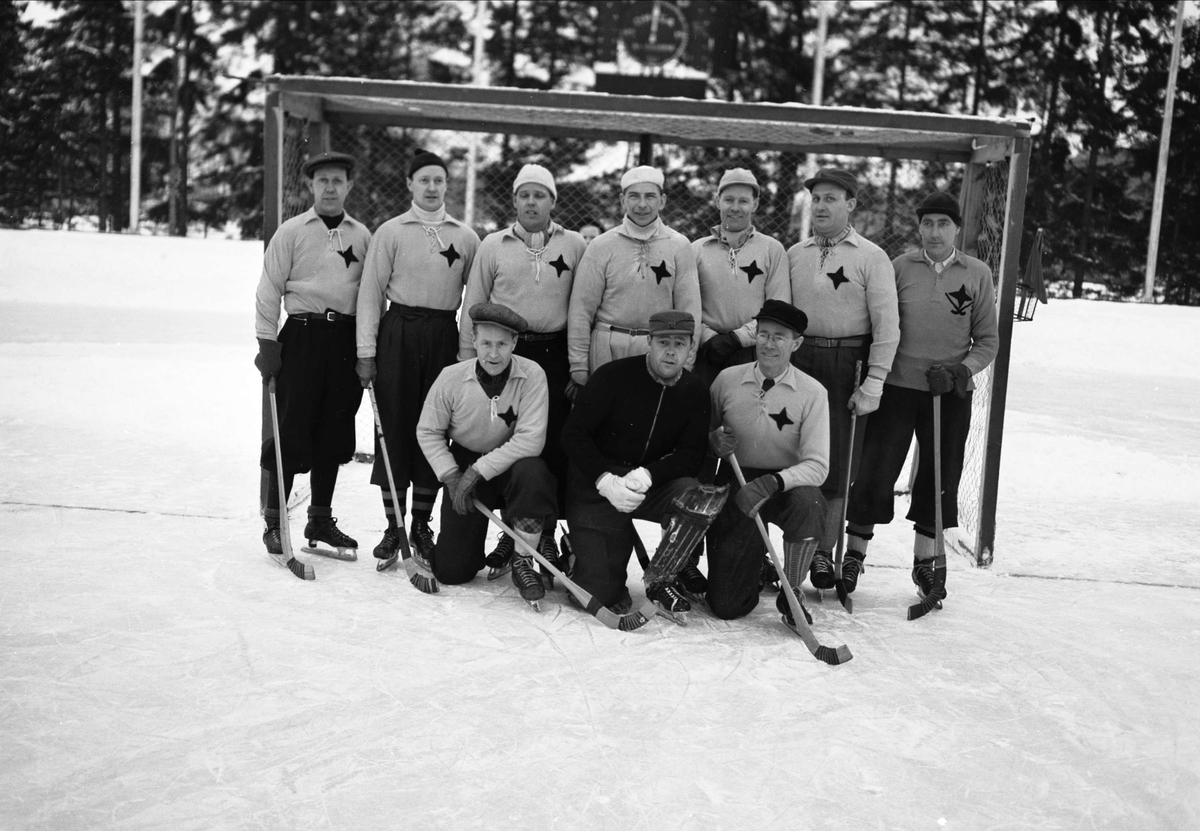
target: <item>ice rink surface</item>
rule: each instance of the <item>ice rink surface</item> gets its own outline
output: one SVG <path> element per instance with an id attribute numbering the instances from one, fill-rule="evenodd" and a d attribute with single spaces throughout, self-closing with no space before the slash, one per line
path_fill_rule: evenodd
<path id="1" fill-rule="evenodd" d="M 615 632 L 568 606 L 558 587 L 534 614 L 507 579 L 419 594 L 399 572 L 376 574 L 370 551 L 386 524 L 366 464 L 343 467 L 333 512 L 364 548 L 355 564 L 313 558 L 318 580 L 300 582 L 264 556 L 257 507 L 261 383 L 254 367 L 253 296 L 262 257 L 259 243 L 0 230 L 0 553 L 0 829 L 711 829 L 1200 829 L 1200 329 L 1200 309 L 1056 300 L 1015 329 L 994 568 L 984 572 L 952 557 L 945 610 L 909 623 L 911 527 L 899 519 L 877 536 L 851 614 L 809 598 L 822 644 L 848 644 L 856 657 L 838 668 L 821 664 L 779 623 L 771 594 L 748 619 L 723 623 L 696 611 L 687 629 L 659 619 L 633 633 Z M 293 542 L 301 544 L 303 507 L 292 517 Z M 629 576 L 636 597 L 641 584 L 636 560 Z"/>

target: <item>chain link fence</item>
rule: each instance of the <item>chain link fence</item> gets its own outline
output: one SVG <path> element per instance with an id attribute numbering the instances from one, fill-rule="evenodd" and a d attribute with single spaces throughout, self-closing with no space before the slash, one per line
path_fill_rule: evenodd
<path id="1" fill-rule="evenodd" d="M 619 182 L 622 172 L 641 162 L 639 143 L 426 130 L 370 125 L 330 124 L 330 149 L 350 153 L 358 160 L 352 189 L 345 210 L 372 230 L 411 206 L 406 182 L 408 161 L 421 149 L 438 153 L 450 165 L 446 211 L 471 225 L 481 237 L 513 223 L 512 184 L 522 164 L 544 164 L 555 176 L 558 196 L 553 219 L 572 231 L 588 223 L 608 229 L 621 221 Z M 664 222 L 693 241 L 719 222 L 714 193 L 721 174 L 731 167 L 746 167 L 756 175 L 762 189 L 755 225 L 762 232 L 777 237 L 787 248 L 800 240 L 808 193 L 802 181 L 816 165 L 843 167 L 856 175 L 862 185 L 852 220 L 857 230 L 893 258 L 919 245 L 915 207 L 934 188 L 958 194 L 962 186 L 963 166 L 938 162 L 888 161 L 875 158 L 823 156 L 814 160 L 798 152 L 731 149 L 655 143 L 652 163 L 666 172 Z M 977 376 L 971 432 L 960 490 L 958 542 L 978 560 L 977 541 L 992 378 L 990 368 Z M 976 255 L 990 266 L 997 279 L 1003 239 L 1008 163 L 989 164 L 983 180 L 984 208 Z M 307 121 L 289 115 L 284 128 L 282 218 L 287 219 L 308 209 L 312 199 L 300 167 L 309 153 Z M 473 200 L 467 199 L 467 161 L 473 142 L 477 159 Z M 906 491 L 907 470 L 896 490 Z M 470 200 L 474 215 L 465 215 Z"/>

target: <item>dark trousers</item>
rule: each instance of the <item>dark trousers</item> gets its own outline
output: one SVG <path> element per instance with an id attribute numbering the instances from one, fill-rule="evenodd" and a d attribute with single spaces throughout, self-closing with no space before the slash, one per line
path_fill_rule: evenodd
<path id="1" fill-rule="evenodd" d="M 315 465 L 341 465 L 352 460 L 355 449 L 355 418 L 364 391 L 355 373 L 356 351 L 354 321 L 327 322 L 288 318 L 278 336 L 282 354 L 282 367 L 276 379 L 276 402 L 279 416 L 284 476 L 307 472 Z M 264 440 L 260 455 L 260 465 L 273 477 L 276 471 L 274 435 Z"/>
<path id="2" fill-rule="evenodd" d="M 533 360 L 545 371 L 548 387 L 548 412 L 547 437 L 541 457 L 555 478 L 559 506 L 565 506 L 565 497 L 568 467 L 568 459 L 559 438 L 572 404 L 565 394 L 570 377 L 566 333 L 565 329 L 550 340 L 527 340 L 522 337 L 518 339 L 514 354 Z"/>
<path id="3" fill-rule="evenodd" d="M 827 390 L 829 407 L 830 447 L 829 472 L 821 489 L 827 500 L 839 496 L 844 481 L 846 465 L 845 450 L 848 444 L 851 414 L 847 406 L 851 396 L 861 380 L 866 377 L 869 345 L 853 347 L 823 347 L 811 346 L 806 342 L 792 355 L 792 364 L 821 383 Z M 858 473 L 866 416 L 857 419 L 852 469 L 852 477 Z M 861 377 L 856 379 L 854 375 L 855 361 L 862 361 Z"/>
<path id="4" fill-rule="evenodd" d="M 847 508 L 847 522 L 862 525 L 887 524 L 894 518 L 894 485 L 903 468 L 914 432 L 918 443 L 918 468 L 907 519 L 931 531 L 935 524 L 932 398 L 929 392 L 885 384 L 879 408 L 872 416 L 866 433 L 860 474 L 853 483 Z M 972 393 L 963 400 L 951 394 L 941 396 L 942 426 L 942 507 L 944 527 L 957 527 L 957 497 L 971 417 Z"/>
<path id="5" fill-rule="evenodd" d="M 392 304 L 381 320 L 376 347 L 377 375 L 374 387 L 390 461 L 397 488 L 403 490 L 411 484 L 435 490 L 439 483 L 417 442 L 416 430 L 425 398 L 441 370 L 456 361 L 458 345 L 458 331 L 453 311 L 425 309 Z M 387 490 L 389 484 L 383 462 L 379 439 L 375 437 L 375 459 L 370 482 Z"/>
<path id="6" fill-rule="evenodd" d="M 708 556 L 709 560 L 707 600 L 713 615 L 721 619 L 735 619 L 750 613 L 759 602 L 759 580 L 766 546 L 754 520 L 743 513 L 734 503 L 735 490 L 707 533 Z M 808 537 L 820 538 L 825 524 L 827 503 L 818 487 L 804 486 L 776 494 L 763 505 L 758 514 L 765 524 L 772 523 L 783 529 L 785 542 L 798 542 Z M 771 471 L 746 468 L 743 472 L 748 482 Z M 723 466 L 717 477 L 717 484 L 724 484 L 733 478 L 727 466 Z"/>
<path id="7" fill-rule="evenodd" d="M 567 511 L 572 547 L 576 560 L 572 579 L 603 605 L 611 605 L 622 599 L 625 591 L 627 571 L 636 533 L 633 519 L 648 520 L 662 524 L 673 510 L 672 501 L 690 488 L 699 484 L 696 479 L 686 477 L 653 484 L 643 501 L 633 513 L 620 513 L 599 493 L 593 482 L 588 481 L 578 469 L 572 466 L 569 475 Z"/>
<path id="8" fill-rule="evenodd" d="M 553 521 L 557 513 L 554 479 L 544 461 L 536 457 L 519 459 L 509 469 L 490 480 L 480 480 L 475 489 L 475 498 L 494 511 L 503 506 L 505 520 L 511 524 L 513 517 Z M 439 533 L 436 541 L 432 566 L 435 577 L 444 584 L 461 584 L 472 580 L 485 565 L 484 547 L 488 534 L 489 520 L 472 507 L 465 517 L 454 511 L 449 499 L 444 496 L 441 505 Z M 450 449 L 461 471 L 483 455 L 452 444 Z"/>

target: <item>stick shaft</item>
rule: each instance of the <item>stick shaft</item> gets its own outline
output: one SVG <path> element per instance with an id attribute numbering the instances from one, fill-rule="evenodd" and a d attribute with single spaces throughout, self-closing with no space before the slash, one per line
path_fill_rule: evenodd
<path id="1" fill-rule="evenodd" d="M 942 501 L 942 469 L 941 465 L 942 453 L 941 396 L 933 396 L 933 456 L 935 500 L 935 556 L 942 557 L 944 562 L 945 555 Z"/>
<path id="2" fill-rule="evenodd" d="M 397 492 L 382 427 L 381 418 L 373 385 L 367 388 L 372 409 L 377 434 L 379 438 L 381 453 L 389 485 L 390 498 L 392 502 L 393 510 L 398 523 L 403 512 L 397 502 Z"/>
<path id="3" fill-rule="evenodd" d="M 294 557 L 294 552 L 291 541 L 287 503 L 287 490 L 283 471 L 279 421 L 277 409 L 275 378 L 272 376 L 268 384 L 270 407 L 275 448 L 276 473 L 278 480 L 278 494 L 280 527 L 285 554 L 289 559 Z"/>

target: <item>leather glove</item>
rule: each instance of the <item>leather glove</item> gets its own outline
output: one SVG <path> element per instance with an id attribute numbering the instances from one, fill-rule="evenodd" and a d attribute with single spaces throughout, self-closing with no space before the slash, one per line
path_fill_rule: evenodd
<path id="1" fill-rule="evenodd" d="M 474 491 L 482 477 L 477 469 L 471 464 L 461 475 L 455 483 L 451 495 L 454 510 L 460 515 L 467 516 L 474 507 L 472 501 Z"/>
<path id="2" fill-rule="evenodd" d="M 723 334 L 719 334 L 708 340 L 704 345 L 712 359 L 715 363 L 724 363 L 742 346 L 735 333 L 729 332 Z"/>
<path id="3" fill-rule="evenodd" d="M 752 518 L 756 515 L 766 501 L 781 489 L 781 480 L 777 474 L 766 474 L 755 479 L 739 490 L 735 498 L 736 505 L 743 513 Z"/>
<path id="4" fill-rule="evenodd" d="M 570 380 L 565 391 L 568 398 L 573 404 L 579 391 L 586 385 L 588 379 L 588 375 L 587 371 L 577 370 L 570 373 Z"/>
<path id="5" fill-rule="evenodd" d="M 277 376 L 282 367 L 282 345 L 277 341 L 266 340 L 259 338 L 258 343 L 259 351 L 254 360 L 254 364 L 261 374 L 264 385 L 268 383 L 271 378 Z"/>
<path id="6" fill-rule="evenodd" d="M 443 481 L 445 489 L 445 494 L 444 499 L 452 501 L 454 493 L 462 477 L 462 471 L 456 468 L 448 473 Z"/>
<path id="7" fill-rule="evenodd" d="M 736 439 L 732 433 L 728 431 L 723 427 L 719 427 L 709 433 L 709 446 L 714 455 L 719 458 L 723 458 L 736 451 L 737 444 Z"/>
<path id="8" fill-rule="evenodd" d="M 971 375 L 969 370 L 962 362 L 945 366 L 937 365 L 931 367 L 926 373 L 926 377 L 931 394 L 935 396 L 944 394 L 952 390 L 960 398 L 965 398 L 968 391 L 968 383 Z"/>
<path id="9" fill-rule="evenodd" d="M 622 477 L 626 487 L 635 492 L 635 493 L 644 494 L 649 490 L 652 484 L 652 478 L 648 471 L 642 466 L 631 471 Z"/>
<path id="10" fill-rule="evenodd" d="M 878 409 L 883 388 L 883 382 L 876 378 L 868 376 L 854 392 L 848 403 L 848 408 L 857 415 L 865 415 Z"/>
<path id="11" fill-rule="evenodd" d="M 377 374 L 376 359 L 373 357 L 366 357 L 356 359 L 355 371 L 363 388 L 367 388 L 371 387 Z"/>
<path id="12" fill-rule="evenodd" d="M 627 486 L 622 478 L 616 476 L 610 472 L 605 472 L 597 482 L 598 492 L 607 499 L 617 511 L 624 513 L 631 513 L 639 506 L 644 499 L 644 495 L 634 492 Z"/>

